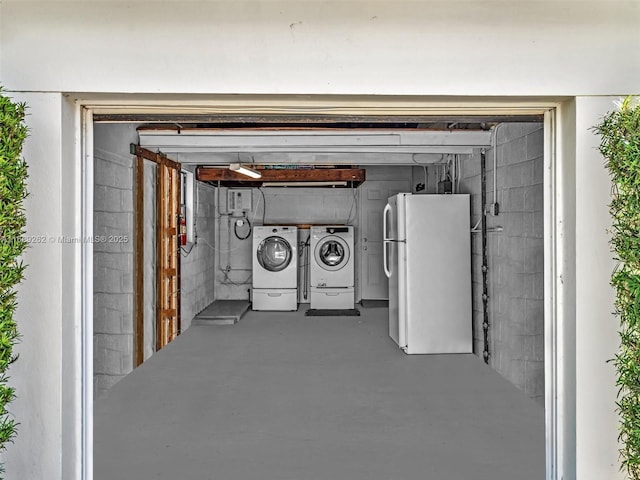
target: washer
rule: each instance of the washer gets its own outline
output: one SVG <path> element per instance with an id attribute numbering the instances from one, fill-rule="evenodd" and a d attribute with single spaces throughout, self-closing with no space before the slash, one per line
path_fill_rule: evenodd
<path id="1" fill-rule="evenodd" d="M 289 311 L 296 311 L 298 306 L 297 277 L 298 258 L 297 249 L 297 227 L 283 226 L 256 226 L 253 231 L 253 258 L 252 265 L 253 277 L 252 310 Z"/>
<path id="2" fill-rule="evenodd" d="M 354 226 L 312 226 L 310 233 L 310 309 L 353 309 L 355 305 L 354 284 Z"/>

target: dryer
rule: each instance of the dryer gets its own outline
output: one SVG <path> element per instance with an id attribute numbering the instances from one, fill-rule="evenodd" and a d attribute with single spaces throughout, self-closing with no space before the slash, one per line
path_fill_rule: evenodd
<path id="1" fill-rule="evenodd" d="M 355 255 L 354 248 L 354 226 L 312 226 L 310 232 L 310 309 L 353 309 L 355 305 L 354 272 Z"/>
<path id="2" fill-rule="evenodd" d="M 285 226 L 257 226 L 253 228 L 252 295 L 252 310 L 273 310 L 280 311 L 297 310 L 298 305 L 297 296 L 297 269 L 298 265 L 297 242 L 297 227 Z"/>

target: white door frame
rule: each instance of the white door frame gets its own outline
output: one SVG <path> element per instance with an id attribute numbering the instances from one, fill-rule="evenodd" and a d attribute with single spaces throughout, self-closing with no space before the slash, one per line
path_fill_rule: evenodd
<path id="1" fill-rule="evenodd" d="M 558 131 L 563 104 L 567 99 L 456 98 L 349 96 L 320 96 L 316 97 L 231 95 L 175 96 L 115 96 L 102 94 L 94 96 L 77 96 L 76 101 L 81 113 L 81 123 L 78 127 L 82 146 L 77 163 L 82 173 L 82 187 L 81 204 L 76 206 L 81 215 L 83 239 L 93 236 L 93 115 L 97 113 L 126 113 L 147 114 L 170 113 L 247 114 L 290 113 L 294 114 L 403 115 L 544 115 L 544 163 L 545 347 L 545 392 L 546 480 L 558 480 L 575 477 L 575 465 L 571 466 L 571 458 L 575 458 L 575 435 L 571 435 L 571 420 L 564 417 L 575 401 L 565 386 L 575 375 L 575 366 L 565 350 L 568 346 L 566 334 L 571 308 L 569 304 L 571 294 L 563 279 L 571 278 L 571 262 L 567 258 L 567 241 L 573 238 L 565 220 L 568 193 L 561 190 L 564 167 L 563 149 Z M 80 480 L 93 480 L 93 245 L 89 242 L 82 242 L 82 328 L 76 339 L 82 351 L 81 417 L 83 422 L 78 443 L 83 451 L 68 454 L 81 458 Z"/>
<path id="2" fill-rule="evenodd" d="M 93 379 L 94 375 L 93 366 L 94 358 L 93 343 L 93 297 L 94 293 L 93 276 L 93 243 L 87 239 L 93 238 L 94 184 L 94 169 L 93 114 L 91 109 L 81 107 L 80 112 L 81 123 L 79 127 L 82 133 L 80 159 L 80 167 L 82 183 L 81 188 L 81 216 L 82 220 L 81 231 L 82 244 L 81 259 L 81 316 L 80 342 L 81 350 L 81 419 L 81 437 L 78 443 L 81 449 L 80 456 L 80 467 L 79 471 L 81 480 L 93 480 L 93 474 Z"/>

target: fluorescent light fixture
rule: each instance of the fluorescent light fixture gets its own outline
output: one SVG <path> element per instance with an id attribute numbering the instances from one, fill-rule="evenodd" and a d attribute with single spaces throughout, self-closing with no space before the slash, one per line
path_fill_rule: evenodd
<path id="1" fill-rule="evenodd" d="M 255 170 L 245 167 L 238 163 L 233 163 L 229 165 L 229 169 L 231 170 L 252 178 L 260 178 L 262 177 L 261 173 Z"/>
<path id="2" fill-rule="evenodd" d="M 265 182 L 261 185 L 264 187 L 324 187 L 328 186 L 339 187 L 346 187 L 348 183 L 347 181 L 304 181 L 290 182 L 285 181 L 281 182 Z"/>

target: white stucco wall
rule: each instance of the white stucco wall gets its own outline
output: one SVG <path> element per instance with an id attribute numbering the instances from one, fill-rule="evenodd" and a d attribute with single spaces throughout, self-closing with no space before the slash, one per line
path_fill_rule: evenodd
<path id="1" fill-rule="evenodd" d="M 576 338 L 576 436 L 577 478 L 615 478 L 617 467 L 617 416 L 612 410 L 617 390 L 614 385 L 614 365 L 607 362 L 614 358 L 619 345 L 617 332 L 618 320 L 612 316 L 614 296 L 614 291 L 608 282 L 615 265 L 608 244 L 609 236 L 607 230 L 611 223 L 607 205 L 611 197 L 611 182 L 607 171 L 603 168 L 604 162 L 597 149 L 600 139 L 591 129 L 605 113 L 614 109 L 613 98 L 577 98 L 576 103 L 577 132 L 576 165 Z M 593 458 L 601 459 L 594 463 Z"/>
<path id="2" fill-rule="evenodd" d="M 263 0 L 137 1 L 119 2 L 104 0 L 47 1 L 3 0 L 2 5 L 2 79 L 7 89 L 118 92 L 269 93 L 339 93 L 465 95 L 564 95 L 616 94 L 636 91 L 640 70 L 635 47 L 640 43 L 640 3 L 626 0 L 595 1 L 547 0 L 522 1 L 414 0 L 379 1 Z"/>
<path id="3" fill-rule="evenodd" d="M 577 97 L 574 109 L 561 121 L 559 144 L 562 156 L 565 219 L 569 228 L 565 281 L 570 303 L 559 306 L 571 322 L 563 327 L 561 362 L 565 365 L 560 382 L 565 385 L 566 402 L 560 423 L 569 440 L 564 458 L 568 480 L 572 480 L 574 468 L 581 480 L 622 479 L 617 465 L 613 370 L 604 361 L 612 356 L 617 341 L 608 282 L 611 255 L 606 241 L 608 180 L 595 148 L 591 128 L 611 105 L 610 99 L 593 97 L 640 92 L 640 27 L 640 2 L 623 0 L 575 1 L 386 1 L 362 0 L 341 2 L 260 0 L 231 2 L 218 0 L 185 2 L 80 0 L 60 1 L 3 0 L 0 6 L 0 77 L 5 88 L 29 102 L 31 135 L 24 150 L 30 164 L 29 234 L 76 233 L 79 223 L 77 200 L 78 135 L 61 92 L 105 92 L 143 94 L 195 94 L 200 93 L 421 95 L 426 102 L 446 96 L 512 97 L 545 95 Z M 20 361 L 13 367 L 12 376 L 19 395 L 12 408 L 22 425 L 15 444 L 6 451 L 7 479 L 77 479 L 73 466 L 78 459 L 77 356 L 78 308 L 77 247 L 45 244 L 30 249 L 24 258 L 30 266 L 20 293 L 19 321 L 23 335 Z M 313 101 L 303 95 L 295 101 Z"/>
<path id="4" fill-rule="evenodd" d="M 70 329 L 63 326 L 63 289 L 62 285 L 63 267 L 63 250 L 75 247 L 56 242 L 58 236 L 63 234 L 62 196 L 62 103 L 60 94 L 15 94 L 15 100 L 29 102 L 29 112 L 26 122 L 30 130 L 30 139 L 26 142 L 23 152 L 29 167 L 28 189 L 30 193 L 25 202 L 28 222 L 26 234 L 30 244 L 24 255 L 24 262 L 28 265 L 24 280 L 19 290 L 16 320 L 22 337 L 16 351 L 21 358 L 10 369 L 11 383 L 15 386 L 17 398 L 8 408 L 20 424 L 15 442 L 3 458 L 6 462 L 7 479 L 62 478 L 61 451 L 63 446 L 62 397 L 73 400 L 73 387 L 64 393 L 62 332 L 73 333 L 73 317 L 69 318 Z M 74 379 L 73 371 L 64 370 L 67 381 Z M 73 348 L 68 353 L 73 363 Z M 74 420 L 70 415 L 64 419 L 69 422 Z"/>

